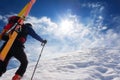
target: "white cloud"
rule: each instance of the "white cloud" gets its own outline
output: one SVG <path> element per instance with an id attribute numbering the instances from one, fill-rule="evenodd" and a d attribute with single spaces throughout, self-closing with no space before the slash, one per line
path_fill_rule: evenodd
<path id="1" fill-rule="evenodd" d="M 76 15 L 69 15 L 68 13 L 67 17 L 64 17 L 60 18 L 60 22 L 59 23 L 53 22 L 50 18 L 46 17 L 38 18 L 30 18 L 35 20 L 31 20 L 29 21 L 33 21 L 35 28 L 36 32 L 44 36 L 45 35 L 47 35 L 46 39 L 48 39 L 48 48 L 47 46 L 48 51 L 46 52 L 52 53 L 66 51 L 70 51 L 78 49 L 84 48 L 107 47 L 119 47 L 120 49 L 119 45 L 120 39 L 119 34 L 116 33 L 112 30 L 108 30 L 106 34 L 101 33 L 101 31 L 107 29 L 107 26 L 102 25 L 102 22 L 104 18 L 102 16 L 98 16 L 99 21 L 97 22 L 99 23 L 95 23 L 92 20 L 87 23 L 89 25 L 85 26 Z M 96 26 L 98 27 L 94 27 L 94 24 L 98 25 Z"/>
<path id="2" fill-rule="evenodd" d="M 98 16 L 98 17 L 101 21 L 103 18 L 102 16 Z"/>
<path id="3" fill-rule="evenodd" d="M 105 9 L 104 6 L 101 6 L 100 8 L 100 12 L 101 12 Z"/>
<path id="4" fill-rule="evenodd" d="M 105 10 L 104 9 L 104 5 L 103 7 L 102 4 L 99 2 L 93 3 L 95 2 L 89 2 L 81 4 L 82 7 L 88 7 L 86 8 L 96 9 L 96 8 L 100 10 L 101 11 Z"/>

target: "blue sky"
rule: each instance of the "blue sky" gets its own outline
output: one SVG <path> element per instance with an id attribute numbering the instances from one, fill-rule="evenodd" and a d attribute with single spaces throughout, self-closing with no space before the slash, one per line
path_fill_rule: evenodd
<path id="1" fill-rule="evenodd" d="M 48 40 L 48 44 L 46 45 L 45 52 L 45 56 L 49 57 L 50 56 L 55 56 L 59 53 L 74 51 L 82 49 L 95 48 L 99 48 L 103 47 L 108 48 L 120 48 L 119 43 L 120 45 L 120 36 L 119 38 L 120 32 L 120 22 L 119 24 L 120 18 L 120 0 L 37 0 L 32 9 L 27 19 L 27 22 L 31 22 L 34 26 L 35 31 L 44 38 Z M 2 28 L 6 23 L 7 18 L 11 15 L 16 15 L 14 14 L 20 13 L 19 12 L 29 0 L 2 0 L 0 4 L 0 28 Z M 39 54 L 40 48 L 41 50 L 40 43 L 29 37 L 28 41 L 26 44 L 26 51 L 31 60 L 33 60 L 34 59 L 30 56 L 32 55 L 33 57 L 33 53 L 35 54 Z M 31 50 L 32 47 L 32 52 Z"/>

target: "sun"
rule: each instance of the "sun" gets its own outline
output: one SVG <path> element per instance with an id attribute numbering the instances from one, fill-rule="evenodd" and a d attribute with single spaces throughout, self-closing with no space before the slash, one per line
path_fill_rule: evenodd
<path id="1" fill-rule="evenodd" d="M 67 34 L 71 32 L 73 28 L 73 22 L 71 20 L 67 19 L 63 19 L 62 21 L 61 19 L 60 26 L 60 30 L 62 33 L 63 34 Z"/>
<path id="2" fill-rule="evenodd" d="M 65 29 L 70 27 L 71 25 L 71 21 L 67 20 L 63 20 L 61 23 L 61 26 L 65 28 Z"/>

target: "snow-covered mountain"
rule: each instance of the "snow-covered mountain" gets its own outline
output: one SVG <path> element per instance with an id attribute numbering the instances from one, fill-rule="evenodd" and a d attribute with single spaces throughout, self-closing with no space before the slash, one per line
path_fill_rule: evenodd
<path id="1" fill-rule="evenodd" d="M 62 56 L 51 59 L 46 59 L 46 60 L 42 58 L 41 59 L 38 66 L 33 80 L 120 80 L 120 50 L 118 49 L 86 49 L 82 51 L 78 51 L 66 54 Z M 36 63 L 30 63 L 24 76 L 22 79 L 23 80 L 30 80 L 35 64 Z M 11 69 L 13 70 L 8 70 L 0 79 L 1 80 L 11 80 L 12 75 L 13 76 L 16 69 Z"/>

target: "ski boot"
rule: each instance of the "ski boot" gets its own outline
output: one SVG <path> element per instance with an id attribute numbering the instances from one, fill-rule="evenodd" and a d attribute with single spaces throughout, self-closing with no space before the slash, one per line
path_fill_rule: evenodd
<path id="1" fill-rule="evenodd" d="M 21 76 L 17 74 L 15 74 L 12 79 L 13 80 L 21 80 Z"/>

